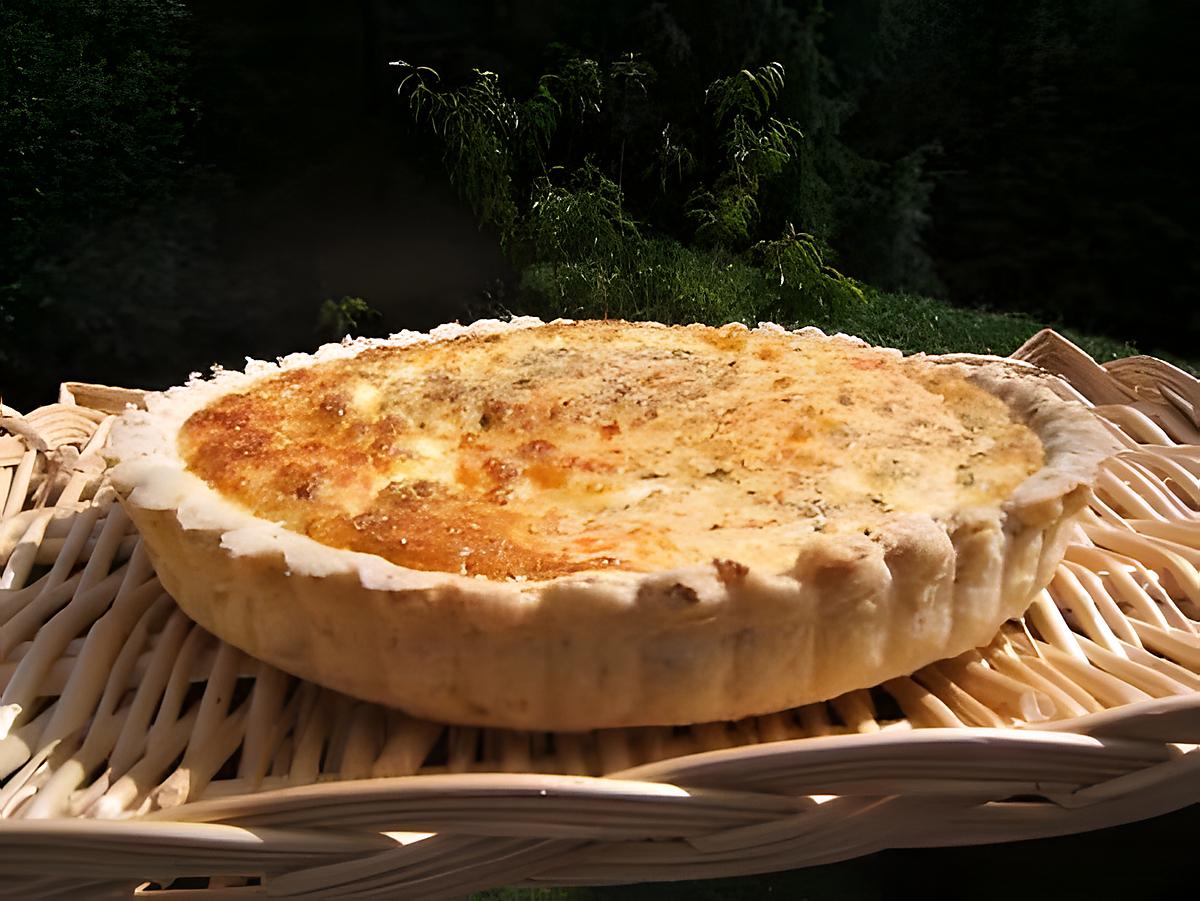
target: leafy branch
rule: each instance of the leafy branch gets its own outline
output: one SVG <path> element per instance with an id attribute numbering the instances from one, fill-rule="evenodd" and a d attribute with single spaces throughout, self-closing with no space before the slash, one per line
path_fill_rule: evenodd
<path id="1" fill-rule="evenodd" d="M 706 99 L 714 106 L 713 121 L 719 132 L 719 144 L 725 152 L 725 166 L 710 187 L 697 189 L 689 199 L 687 214 L 696 224 L 696 239 L 707 245 L 743 246 L 751 240 L 751 232 L 759 217 L 757 197 L 764 180 L 778 175 L 791 160 L 803 135 L 796 124 L 768 115 L 784 84 L 783 65 L 772 62 L 754 72 L 744 69 L 734 75 L 714 81 L 706 92 Z"/>
<path id="2" fill-rule="evenodd" d="M 802 133 L 795 123 L 771 114 L 786 81 L 781 63 L 743 70 L 710 83 L 704 99 L 707 120 L 688 126 L 665 117 L 650 102 L 656 71 L 635 54 L 626 54 L 607 65 L 564 52 L 527 100 L 517 100 L 503 91 L 497 74 L 477 69 L 460 88 L 445 88 L 435 70 L 407 65 L 399 87 L 415 121 L 440 141 L 450 177 L 484 224 L 495 226 L 508 256 L 518 269 L 517 305 L 548 315 L 614 315 L 665 320 L 752 319 L 770 314 L 796 317 L 863 296 L 860 287 L 824 263 L 816 238 L 789 227 L 778 239 L 759 234 L 759 194 L 794 160 Z M 671 231 L 689 233 L 695 247 L 680 242 Z M 631 209 L 630 197 L 652 199 Z M 694 140 L 697 133 L 711 135 L 705 144 Z"/>
<path id="3" fill-rule="evenodd" d="M 337 300 L 330 298 L 323 301 L 319 310 L 317 328 L 318 334 L 329 340 L 337 340 L 347 335 L 357 335 L 362 334 L 378 326 L 382 320 L 382 314 L 361 298 L 344 296 Z"/>
<path id="4" fill-rule="evenodd" d="M 715 80 L 706 90 L 706 100 L 715 104 L 716 108 L 714 116 L 718 125 L 731 113 L 742 116 L 749 115 L 765 116 L 782 91 L 785 82 L 783 65 L 778 62 L 771 62 L 754 71 L 743 69 L 733 75 Z"/>

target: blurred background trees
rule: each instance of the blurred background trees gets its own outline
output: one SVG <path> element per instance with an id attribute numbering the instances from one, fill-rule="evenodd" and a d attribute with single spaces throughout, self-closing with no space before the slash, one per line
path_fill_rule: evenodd
<path id="1" fill-rule="evenodd" d="M 6 402 L 24 407 L 48 399 L 61 377 L 153 385 L 177 382 L 193 369 L 310 347 L 347 322 L 381 333 L 501 310 L 725 319 L 769 314 L 844 328 L 901 344 L 997 350 L 1045 320 L 1136 343 L 1141 349 L 1193 355 L 1200 327 L 1195 120 L 1200 98 L 1187 43 L 1200 24 L 1200 8 L 1183 0 L 1017 0 L 999 5 L 950 0 L 702 0 L 590 4 L 369 0 L 352 3 L 210 0 L 10 0 L 0 7 L 0 178 L 5 234 L 0 246 L 0 381 Z M 409 105 L 417 83 L 441 97 L 490 89 L 494 112 L 510 103 L 521 123 L 498 138 L 508 168 L 485 173 Z M 437 70 L 395 92 L 411 69 L 387 65 L 396 59 Z M 974 309 L 1020 312 L 1002 328 Z M 720 113 L 720 85 L 743 106 Z M 763 66 L 780 64 L 779 88 Z"/>
<path id="2" fill-rule="evenodd" d="M 147 246 L 146 232 L 158 229 L 159 206 L 171 196 L 183 170 L 184 136 L 192 113 L 182 89 L 189 52 L 180 30 L 186 7 L 175 0 L 121 0 L 114 2 L 13 0 L 0 7 L 0 32 L 5 52 L 0 69 L 0 176 L 4 237 L 0 245 L 0 355 L 10 388 L 36 365 L 63 371 L 93 343 L 117 357 L 136 352 L 119 333 L 124 306 L 139 303 L 148 292 L 126 282 L 165 275 L 127 251 Z M 145 327 L 179 339 L 173 326 L 153 306 L 142 309 Z M 119 221 L 136 209 L 143 214 L 136 220 Z M 152 290 L 170 293 L 171 284 L 157 284 Z M 113 245 L 116 230 L 128 233 Z"/>

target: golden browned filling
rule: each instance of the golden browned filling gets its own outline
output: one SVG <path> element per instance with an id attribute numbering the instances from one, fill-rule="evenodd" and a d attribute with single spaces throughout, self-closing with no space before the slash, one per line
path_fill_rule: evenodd
<path id="1" fill-rule="evenodd" d="M 818 337 L 727 328 L 644 326 L 588 321 L 408 346 L 370 348 L 355 357 L 288 371 L 218 400 L 193 415 L 180 430 L 179 448 L 191 472 L 254 513 L 334 547 L 372 553 L 409 568 L 502 578 L 542 579 L 589 569 L 655 570 L 725 558 L 773 572 L 789 568 L 801 543 L 815 532 L 869 532 L 887 513 L 918 512 L 944 516 L 964 507 L 997 503 L 1042 465 L 1042 444 L 1028 428 L 1012 420 L 1004 403 L 944 367 Z"/>

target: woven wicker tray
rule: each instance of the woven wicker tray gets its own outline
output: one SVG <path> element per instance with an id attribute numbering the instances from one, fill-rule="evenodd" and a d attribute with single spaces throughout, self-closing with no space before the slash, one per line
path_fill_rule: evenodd
<path id="1" fill-rule="evenodd" d="M 1063 393 L 1091 406 L 1129 448 L 1106 466 L 1094 504 L 1058 572 L 1022 621 L 1008 622 L 988 647 L 834 701 L 734 723 L 549 735 L 439 725 L 338 695 L 249 658 L 190 623 L 161 589 L 134 531 L 107 487 L 99 454 L 114 415 L 141 393 L 67 382 L 58 403 L 23 416 L 6 406 L 0 414 L 0 789 L 0 894 L 39 897 L 150 894 L 180 877 L 210 877 L 195 896 L 448 897 L 499 884 L 602 884 L 750 874 L 831 862 L 887 848 L 990 842 L 1077 832 L 1157 815 L 1200 799 L 1200 382 L 1166 363 L 1142 356 L 1100 366 L 1054 332 L 1041 332 L 1016 354 L 1064 376 Z"/>

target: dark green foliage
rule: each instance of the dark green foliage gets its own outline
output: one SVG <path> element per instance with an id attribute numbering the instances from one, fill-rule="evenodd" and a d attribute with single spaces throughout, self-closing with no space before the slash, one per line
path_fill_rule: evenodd
<path id="1" fill-rule="evenodd" d="M 810 308 L 827 310 L 864 299 L 861 288 L 824 263 L 819 241 L 787 224 L 778 238 L 763 230 L 758 199 L 787 169 L 804 137 L 794 122 L 772 115 L 785 84 L 783 66 L 773 63 L 713 80 L 691 120 L 682 110 L 674 120 L 653 101 L 656 70 L 633 53 L 605 65 L 559 50 L 559 64 L 539 79 L 532 98 L 520 102 L 502 91 L 496 74 L 478 70 L 464 87 L 452 90 L 437 87 L 440 78 L 431 70 L 408 67 L 400 87 L 415 118 L 441 142 L 449 175 L 485 225 L 494 226 L 519 274 L 510 310 L 545 315 L 589 315 L 668 321 L 719 321 L 794 318 Z M 709 138 L 700 144 L 688 140 L 699 133 Z"/>
<path id="2" fill-rule="evenodd" d="M 1200 5 L 1183 0 L 1011 0 L 1005 3 L 964 3 L 953 0 L 843 0 L 828 25 L 826 48 L 856 109 L 845 130 L 846 140 L 867 156 L 893 160 L 935 141 L 940 148 L 932 217 L 925 234 L 947 294 L 960 304 L 982 304 L 1038 316 L 1061 316 L 1088 328 L 1183 348 L 1200 338 L 1200 232 L 1194 227 L 1200 131 L 1189 126 L 1200 113 L 1200 82 L 1195 75 L 1193 44 L 1200 22 Z M 881 242 L 853 243 L 835 236 L 855 274 L 875 282 Z"/>
<path id="3" fill-rule="evenodd" d="M 713 110 L 713 123 L 719 135 L 719 145 L 724 153 L 723 167 L 710 186 L 699 186 L 689 199 L 687 214 L 696 224 L 696 238 L 702 244 L 711 246 L 740 247 L 748 243 L 760 217 L 758 199 L 764 181 L 780 175 L 795 155 L 798 141 L 804 137 L 794 122 L 778 120 L 769 113 L 785 83 L 782 64 L 770 63 L 753 72 L 745 68 L 734 75 L 716 80 L 707 88 L 706 97 Z"/>
<path id="4" fill-rule="evenodd" d="M 642 240 L 637 224 L 625 210 L 623 194 L 619 186 L 608 178 L 589 160 L 574 173 L 567 184 L 558 184 L 549 176 L 539 176 L 532 182 L 527 212 L 514 228 L 514 237 L 520 242 L 522 255 L 533 261 L 563 264 L 584 260 L 601 260 L 617 266 L 632 246 Z"/>
<path id="5" fill-rule="evenodd" d="M 327 299 L 322 302 L 318 315 L 317 331 L 319 336 L 330 341 L 337 341 L 349 335 L 356 336 L 372 334 L 379 325 L 382 317 L 380 313 L 361 298 L 345 296 L 337 300 Z"/>
<path id="6" fill-rule="evenodd" d="M 859 80 L 831 63 L 826 45 L 830 29 L 851 13 L 844 2 L 826 4 L 817 0 L 786 4 L 773 0 L 701 0 L 694 3 L 656 3 L 642 16 L 645 25 L 636 36 L 652 60 L 697 71 L 696 79 L 714 79 L 736 69 L 752 69 L 763 59 L 779 60 L 786 69 L 789 81 L 774 103 L 774 115 L 799 127 L 804 139 L 796 141 L 791 160 L 759 198 L 757 214 L 765 232 L 777 234 L 791 225 L 810 235 L 826 257 L 864 281 L 894 290 L 938 291 L 939 283 L 924 245 L 933 183 L 924 165 L 937 144 L 927 138 L 909 137 L 909 143 L 880 152 L 848 140 L 845 132 L 860 103 Z M 676 71 L 671 105 L 677 105 L 688 81 Z"/>
<path id="7" fill-rule="evenodd" d="M 898 348 L 906 352 L 949 353 L 965 352 L 1007 356 L 1048 323 L 1026 316 L 961 308 L 927 296 L 887 293 L 868 289 L 865 303 L 852 307 L 843 307 L 834 315 L 822 315 L 819 311 L 797 324 L 814 324 L 827 331 L 839 331 L 858 336 L 874 344 Z M 1136 353 L 1136 349 L 1126 342 L 1082 333 L 1058 323 L 1049 323 L 1101 362 Z"/>
<path id="8" fill-rule="evenodd" d="M 536 263 L 526 267 L 521 276 L 518 311 L 553 318 L 560 316 L 575 318 L 616 318 L 673 322 L 754 320 L 758 310 L 771 299 L 761 271 L 721 250 L 713 251 L 688 247 L 669 239 L 661 238 L 631 242 L 621 255 L 611 260 L 593 258 L 559 263 Z"/>
<path id="9" fill-rule="evenodd" d="M 427 125 L 444 143 L 446 150 L 446 166 L 459 190 L 473 203 L 482 223 L 496 226 L 502 237 L 510 235 L 517 212 L 512 185 L 514 158 L 527 148 L 523 142 L 536 142 L 547 130 L 544 118 L 536 115 L 524 121 L 519 106 L 499 90 L 496 73 L 476 70 L 476 79 L 456 92 L 436 90 L 431 84 L 440 80 L 436 72 L 426 68 L 415 68 L 406 75 L 399 88 L 402 93 L 411 85 L 409 103 L 415 120 Z M 544 92 L 529 103 L 538 112 L 549 99 Z"/>
<path id="10" fill-rule="evenodd" d="M 430 70 L 411 70 L 402 87 L 417 118 L 444 144 L 443 157 L 453 180 L 485 224 L 493 225 L 519 272 L 515 292 L 493 311 L 582 318 L 601 317 L 707 323 L 774 321 L 846 332 L 905 351 L 1011 353 L 1043 325 L 1032 318 L 958 309 L 925 296 L 885 293 L 845 277 L 824 260 L 825 242 L 787 222 L 777 237 L 765 233 L 759 202 L 767 185 L 778 191 L 788 175 L 792 189 L 805 183 L 795 172 L 807 140 L 793 121 L 772 115 L 785 87 L 783 68 L 774 63 L 713 80 L 699 109 L 700 120 L 665 123 L 651 114 L 655 70 L 636 56 L 625 56 L 609 67 L 567 55 L 556 70 L 539 78 L 533 98 L 520 103 L 503 92 L 494 73 L 475 71 L 474 80 L 459 90 L 438 89 Z M 888 254 L 898 280 L 931 278 L 926 259 L 917 251 L 929 186 L 923 175 L 924 149 L 892 163 L 888 177 L 867 178 L 885 166 L 857 159 L 850 166 L 825 170 L 841 179 L 857 168 L 863 195 L 887 213 L 877 233 L 894 243 Z M 1072 335 L 1100 360 L 1133 352 L 1127 344 Z M 629 148 L 633 142 L 654 148 L 639 159 Z M 628 114 L 631 95 L 643 101 L 636 117 Z M 577 151 L 581 135 L 591 139 L 586 156 Z"/>
<path id="11" fill-rule="evenodd" d="M 778 312 L 775 318 L 788 321 L 797 321 L 819 310 L 826 315 L 839 315 L 853 311 L 856 303 L 865 299 L 864 290 L 856 283 L 822 261 L 816 239 L 811 235 L 798 232 L 789 224 L 783 236 L 778 239 L 758 242 L 752 249 L 751 258 L 763 268 L 772 279 L 778 274 Z"/>
<path id="12" fill-rule="evenodd" d="M 5 49 L 0 71 L 0 171 L 9 254 L 26 254 L 66 226 L 87 225 L 142 196 L 164 188 L 178 166 L 177 149 L 183 135 L 179 89 L 185 52 L 174 32 L 185 11 L 179 0 L 114 0 L 105 4 L 89 0 L 7 0 L 0 9 L 0 41 Z"/>
<path id="13" fill-rule="evenodd" d="M 131 308 L 122 279 L 178 279 L 186 276 L 151 265 L 144 252 L 148 241 L 160 247 L 164 217 L 145 205 L 166 202 L 178 171 L 187 112 L 180 86 L 187 54 L 179 31 L 185 10 L 179 0 L 7 0 L 0 8 L 0 200 L 5 235 L 0 247 L 0 381 L 12 382 L 31 369 L 58 369 L 81 353 L 124 353 L 129 347 L 125 332 L 133 320 L 153 340 L 180 336 L 184 326 L 173 310 Z M 166 219 L 167 232 L 185 243 L 199 239 L 188 208 Z M 119 230 L 129 242 L 96 241 L 97 228 L 136 210 L 147 212 Z M 113 251 L 125 253 L 123 274 L 113 273 Z"/>

